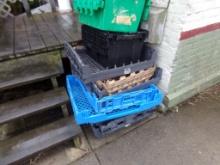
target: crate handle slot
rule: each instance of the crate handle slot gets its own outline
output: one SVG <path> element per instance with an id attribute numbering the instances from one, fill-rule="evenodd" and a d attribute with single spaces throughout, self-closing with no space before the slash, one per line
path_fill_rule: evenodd
<path id="1" fill-rule="evenodd" d="M 79 13 L 81 14 L 90 15 L 92 16 L 96 10 L 97 12 L 98 10 L 103 8 L 104 6 L 104 1 L 102 0 L 74 0 L 74 10 Z"/>

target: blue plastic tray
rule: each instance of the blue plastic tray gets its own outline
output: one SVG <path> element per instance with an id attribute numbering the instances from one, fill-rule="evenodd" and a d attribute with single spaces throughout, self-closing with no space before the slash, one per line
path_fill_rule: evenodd
<path id="1" fill-rule="evenodd" d="M 105 113 L 109 113 L 115 110 L 125 109 L 131 107 L 137 106 L 141 106 L 142 104 L 146 104 L 148 100 L 151 96 L 152 91 L 146 87 L 138 90 L 134 90 L 129 92 L 125 92 L 117 94 L 112 95 L 110 96 L 106 96 L 101 98 L 97 98 L 97 96 L 93 93 L 87 90 L 87 89 L 83 84 L 82 82 L 79 82 L 79 86 L 82 88 L 85 95 L 91 106 L 92 106 L 96 113 L 104 112 Z M 148 86 L 150 85 L 149 83 Z"/>
<path id="2" fill-rule="evenodd" d="M 162 103 L 163 98 L 163 94 L 155 85 L 151 85 L 146 89 L 128 93 L 118 94 L 112 96 L 108 96 L 101 99 L 98 99 L 95 94 L 88 91 L 83 83 L 76 77 L 71 75 L 72 76 L 67 76 L 67 86 L 68 92 L 76 120 L 77 123 L 79 124 L 96 123 L 113 119 L 133 114 L 152 109 L 156 107 Z"/>

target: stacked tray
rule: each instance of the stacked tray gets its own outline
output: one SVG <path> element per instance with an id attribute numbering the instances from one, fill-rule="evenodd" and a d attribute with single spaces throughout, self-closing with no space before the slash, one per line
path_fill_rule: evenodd
<path id="1" fill-rule="evenodd" d="M 112 133 L 117 131 L 123 128 L 125 128 L 135 124 L 142 121 L 146 119 L 152 119 L 156 117 L 157 116 L 156 113 L 155 114 L 153 110 L 151 111 L 146 111 L 139 113 L 131 115 L 116 119 L 94 124 L 91 124 L 91 127 L 94 134 L 96 138 L 101 138 Z"/>
<path id="2" fill-rule="evenodd" d="M 157 107 L 162 103 L 164 95 L 157 86 L 162 74 L 162 69 L 156 66 L 157 55 L 156 51 L 145 42 L 148 36 L 148 31 L 139 30 L 140 21 L 146 21 L 149 17 L 149 12 L 151 0 L 130 1 L 113 0 L 74 0 L 74 9 L 78 14 L 79 20 L 82 24 L 82 42 L 83 46 L 72 47 L 67 43 L 65 43 L 65 55 L 69 58 L 73 75 L 67 76 L 67 87 L 76 122 L 79 124 L 90 124 L 93 130 L 94 134 L 98 137 L 111 133 L 119 129 L 135 123 L 149 117 Z"/>
<path id="3" fill-rule="evenodd" d="M 142 56 L 142 60 L 139 61 L 135 63 L 131 63 L 127 65 L 117 66 L 116 66 L 112 68 L 108 68 L 104 67 L 97 62 L 89 56 L 85 48 L 84 47 L 78 48 L 74 48 L 70 45 L 67 43 L 65 43 L 65 54 L 69 59 L 70 60 L 73 73 L 77 74 L 86 84 L 91 82 L 95 82 L 99 80 L 105 80 L 123 75 L 127 75 L 133 72 L 136 72 L 142 70 L 148 69 L 154 66 L 156 62 L 157 56 L 156 51 L 153 49 L 146 46 L 145 47 Z"/>
<path id="4" fill-rule="evenodd" d="M 76 122 L 79 124 L 92 124 L 123 117 L 137 113 L 149 111 L 156 108 L 159 104 L 160 105 L 163 99 L 163 94 L 155 85 L 151 85 L 145 89 L 127 93 L 118 94 L 101 98 L 101 99 L 97 98 L 95 94 L 89 91 L 83 82 L 75 76 L 71 75 L 67 77 L 67 87 L 74 113 Z"/>
<path id="5" fill-rule="evenodd" d="M 139 84 L 138 85 L 130 86 L 131 87 L 120 91 L 120 93 L 125 93 L 139 90 L 144 89 L 145 89 L 150 85 L 152 84 L 157 85 L 161 79 L 162 73 L 162 69 L 160 68 L 156 68 L 156 69 L 153 75 L 150 79 Z M 93 90 L 99 98 L 101 98 L 105 96 L 107 96 L 110 94 L 104 89 L 100 89 L 97 85 L 96 83 L 92 83 L 91 88 L 92 88 L 92 92 Z M 119 92 L 116 92 L 112 94 L 118 93 Z"/>
<path id="6" fill-rule="evenodd" d="M 85 124 L 90 124 L 95 136 L 98 137 L 102 137 L 106 135 L 150 117 L 158 106 L 163 102 L 164 95 L 157 86 L 162 76 L 162 69 L 155 66 L 157 55 L 155 50 L 145 45 L 138 61 L 133 60 L 129 63 L 116 65 L 113 67 L 106 67 L 96 59 L 88 47 L 80 46 L 74 48 L 66 42 L 65 44 L 65 55 L 69 58 L 71 65 L 73 75 L 69 75 L 66 80 L 67 84 L 67 88 L 71 103 L 76 123 L 80 125 Z M 90 47 L 94 49 L 93 46 Z"/>

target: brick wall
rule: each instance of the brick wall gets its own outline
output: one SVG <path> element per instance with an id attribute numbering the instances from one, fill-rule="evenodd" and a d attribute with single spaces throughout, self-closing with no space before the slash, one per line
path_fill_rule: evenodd
<path id="1" fill-rule="evenodd" d="M 169 6 L 167 11 L 168 13 L 165 27 L 163 40 L 161 44 L 156 46 L 158 53 L 159 57 L 158 58 L 158 64 L 163 70 L 163 74 L 161 83 L 158 85 L 166 92 L 164 93 L 168 93 L 169 82 L 170 82 L 172 72 L 173 68 L 173 62 L 175 58 L 179 43 L 180 34 L 181 34 L 185 16 L 185 12 L 186 4 L 184 1 L 180 0 L 170 0 Z M 165 7 L 167 3 L 167 7 L 169 1 L 165 0 L 154 0 L 152 4 L 161 7 Z"/>
<path id="2" fill-rule="evenodd" d="M 220 0 L 188 0 L 186 17 L 185 22 L 183 26 L 183 30 L 181 31 L 188 31 L 193 29 L 200 28 L 205 26 L 210 25 L 214 23 L 219 23 L 220 21 Z"/>
<path id="3" fill-rule="evenodd" d="M 165 32 L 163 41 L 161 45 L 157 46 L 159 54 L 158 65 L 163 68 L 164 72 L 160 86 L 166 93 L 169 106 L 174 106 L 204 89 L 220 81 L 220 0 L 190 0 L 186 1 L 176 0 L 170 0 L 170 4 L 168 8 L 168 16 L 165 28 Z"/>
<path id="4" fill-rule="evenodd" d="M 215 83 L 220 82 L 220 29 L 218 30 L 212 31 L 189 38 L 180 42 L 178 49 L 176 53 L 176 57 L 173 63 L 173 70 L 171 78 L 169 84 L 168 94 L 169 102 L 169 106 L 173 106 L 183 101 L 199 92 L 204 89 L 215 84 Z"/>

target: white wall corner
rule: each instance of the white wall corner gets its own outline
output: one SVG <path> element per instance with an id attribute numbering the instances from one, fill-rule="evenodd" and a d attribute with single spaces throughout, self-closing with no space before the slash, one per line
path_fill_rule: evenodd
<path id="1" fill-rule="evenodd" d="M 160 45 L 153 46 L 157 49 L 158 53 L 158 58 L 157 65 L 163 69 L 163 73 L 161 83 L 160 81 L 159 87 L 167 94 L 169 90 L 169 86 L 174 66 L 173 64 L 176 58 L 176 52 L 177 52 L 180 41 L 180 36 L 183 29 L 183 27 L 187 13 L 187 6 L 188 0 L 187 1 L 177 0 L 170 0 L 170 3 L 168 9 L 168 13 L 164 31 L 164 36 Z M 155 0 L 153 0 L 153 4 L 160 1 Z M 166 0 L 161 0 L 161 1 L 166 2 Z"/>

